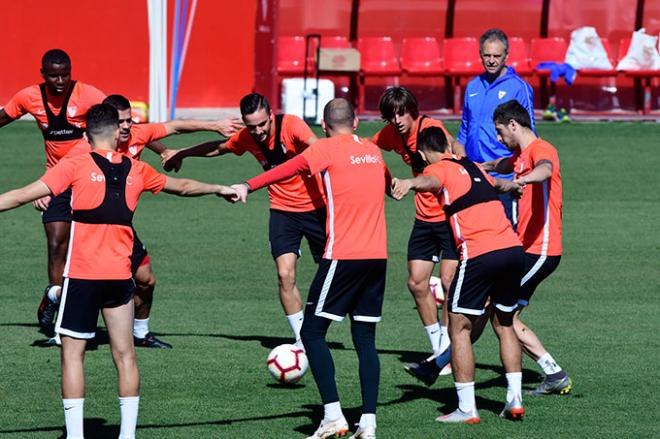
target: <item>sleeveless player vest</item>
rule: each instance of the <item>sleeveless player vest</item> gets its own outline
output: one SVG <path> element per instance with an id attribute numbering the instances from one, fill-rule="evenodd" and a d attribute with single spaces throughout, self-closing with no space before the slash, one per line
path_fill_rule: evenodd
<path id="1" fill-rule="evenodd" d="M 477 204 L 498 200 L 498 196 L 494 188 L 480 169 L 471 161 L 464 157 L 460 159 L 448 158 L 442 159 L 456 163 L 465 169 L 471 180 L 471 187 L 465 194 L 458 198 L 448 206 L 443 206 L 448 217 Z"/>
<path id="2" fill-rule="evenodd" d="M 54 115 L 47 102 L 46 88 L 45 83 L 40 84 L 40 88 L 44 109 L 47 116 L 48 126 L 45 130 L 42 130 L 42 134 L 45 140 L 50 141 L 65 141 L 81 139 L 83 137 L 84 129 L 76 127 L 68 122 L 67 117 L 68 103 L 76 83 L 76 81 L 71 81 L 69 88 L 65 96 L 62 106 L 58 115 Z"/>
<path id="3" fill-rule="evenodd" d="M 105 196 L 103 202 L 95 208 L 84 210 L 73 210 L 73 221 L 90 224 L 112 224 L 128 226 L 132 226 L 133 211 L 127 207 L 125 192 L 128 175 L 132 166 L 131 161 L 123 155 L 121 163 L 112 163 L 96 153 L 91 153 L 92 158 L 105 176 Z"/>
<path id="4" fill-rule="evenodd" d="M 419 152 L 418 146 L 419 136 L 421 129 L 423 120 L 428 116 L 422 115 L 418 121 L 416 142 L 415 147 L 415 152 L 412 151 L 408 146 L 406 141 L 400 132 L 401 141 L 411 161 L 410 165 L 412 169 L 415 173 L 421 173 L 426 168 L 427 164 L 424 160 Z"/>
<path id="5" fill-rule="evenodd" d="M 256 142 L 266 159 L 266 163 L 262 165 L 263 169 L 267 171 L 289 160 L 290 158 L 286 153 L 286 145 L 283 144 L 281 140 L 281 134 L 284 114 L 279 114 L 275 116 L 275 130 L 274 149 L 270 150 L 266 145 Z"/>

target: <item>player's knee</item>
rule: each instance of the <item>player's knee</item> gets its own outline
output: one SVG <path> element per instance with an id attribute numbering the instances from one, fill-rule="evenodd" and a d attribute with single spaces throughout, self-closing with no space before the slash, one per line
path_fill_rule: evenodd
<path id="1" fill-rule="evenodd" d="M 154 274 L 150 273 L 145 276 L 140 276 L 135 278 L 136 282 L 136 285 L 140 288 L 146 290 L 150 290 L 150 291 L 154 289 L 156 285 L 156 279 Z"/>
<path id="2" fill-rule="evenodd" d="M 128 349 L 115 349 L 113 357 L 117 368 L 125 370 L 132 369 L 137 367 L 136 355 L 134 349 L 126 348 Z"/>
<path id="3" fill-rule="evenodd" d="M 425 296 L 425 295 L 429 293 L 429 284 L 428 280 L 420 280 L 413 277 L 409 277 L 407 284 L 408 288 L 411 293 L 416 298 L 421 298 Z"/>
<path id="4" fill-rule="evenodd" d="M 444 291 L 449 291 L 451 284 L 453 281 L 454 276 L 454 272 L 450 272 L 452 273 L 441 273 L 441 281 Z"/>
<path id="5" fill-rule="evenodd" d="M 295 269 L 287 267 L 278 268 L 278 280 L 281 287 L 287 291 L 292 289 L 295 285 Z"/>

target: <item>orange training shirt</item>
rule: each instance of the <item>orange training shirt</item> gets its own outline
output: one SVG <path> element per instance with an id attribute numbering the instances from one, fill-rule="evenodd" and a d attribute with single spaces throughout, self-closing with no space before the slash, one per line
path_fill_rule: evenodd
<path id="1" fill-rule="evenodd" d="M 544 159 L 552 164 L 552 173 L 550 178 L 542 183 L 526 185 L 523 190 L 523 194 L 518 204 L 518 234 L 522 242 L 525 252 L 539 255 L 558 256 L 562 254 L 562 184 L 559 158 L 555 147 L 542 139 L 536 139 L 524 149 L 516 151 L 511 159 L 514 164 L 515 177 L 519 178 L 528 174 Z"/>
<path id="2" fill-rule="evenodd" d="M 387 168 L 378 147 L 367 139 L 362 139 L 354 135 L 348 134 L 319 140 L 301 153 L 308 163 L 312 174 L 321 173 L 327 198 L 327 219 L 326 223 L 327 239 L 323 258 L 335 260 L 368 259 L 387 259 L 387 241 L 384 202 Z"/>
<path id="3" fill-rule="evenodd" d="M 142 152 L 148 143 L 162 139 L 167 136 L 167 129 L 164 123 L 149 123 L 145 124 L 135 124 L 131 126 L 130 135 L 127 142 L 118 144 L 117 151 L 127 156 L 127 157 L 139 160 Z"/>
<path id="4" fill-rule="evenodd" d="M 116 280 L 132 278 L 130 257 L 133 247 L 133 232 L 130 226 L 111 224 L 91 224 L 72 221 L 68 253 L 64 276 L 77 279 L 106 280 Z M 96 150 L 95 152 L 64 159 L 48 170 L 40 179 L 51 191 L 54 196 L 72 187 L 72 210 L 94 209 L 102 204 L 106 193 L 104 174 L 94 161 L 91 154 L 99 154 L 114 163 L 121 163 L 122 154 L 107 150 Z M 131 168 L 126 181 L 126 204 L 131 211 L 135 211 L 140 194 L 144 191 L 149 191 L 155 194 L 162 190 L 166 182 L 166 176 L 159 173 L 146 163 L 131 159 Z"/>
<path id="5" fill-rule="evenodd" d="M 402 137 L 394 125 L 389 122 L 386 126 L 373 136 L 372 140 L 382 149 L 388 151 L 393 151 L 400 155 L 404 162 L 410 165 L 411 161 L 407 151 L 403 144 Z M 446 220 L 446 216 L 443 210 L 436 200 L 433 194 L 420 192 L 415 194 L 416 218 L 427 222 L 440 222 Z M 416 147 L 417 141 L 418 124 L 422 116 L 418 117 L 410 131 L 407 141 L 408 149 L 413 152 L 417 151 Z M 441 121 L 425 117 L 422 122 L 421 130 L 431 127 L 438 127 L 442 129 L 450 142 L 453 139 Z"/>
<path id="6" fill-rule="evenodd" d="M 33 85 L 20 91 L 5 105 L 4 109 L 8 116 L 15 120 L 28 113 L 35 118 L 40 129 L 45 130 L 48 126 L 48 119 L 44 109 L 43 100 L 39 85 Z M 77 81 L 70 98 L 67 109 L 67 118 L 68 122 L 83 129 L 86 125 L 86 114 L 91 106 L 102 102 L 105 97 L 104 93 L 92 86 Z M 47 168 L 54 166 L 59 160 L 65 157 L 86 153 L 91 150 L 89 144 L 83 138 L 69 141 L 45 141 L 46 163 Z M 64 96 L 54 96 L 46 91 L 48 104 L 53 114 L 59 114 L 64 100 Z"/>
<path id="7" fill-rule="evenodd" d="M 296 175 L 279 183 L 269 186 L 270 208 L 290 212 L 305 212 L 322 208 L 325 204 L 318 177 Z M 301 153 L 308 147 L 307 142 L 314 134 L 306 123 L 295 115 L 284 115 L 282 122 L 281 139 L 283 145 L 286 149 L 286 155 L 292 157 Z M 246 128 L 243 128 L 225 143 L 225 147 L 231 152 L 239 156 L 247 152 L 251 153 L 261 165 L 267 164 L 267 160 L 257 144 Z M 275 118 L 273 118 L 270 135 L 268 139 L 268 148 L 273 151 L 275 147 Z"/>
<path id="8" fill-rule="evenodd" d="M 461 251 L 461 260 L 472 258 L 489 252 L 521 245 L 519 240 L 505 214 L 502 203 L 498 200 L 476 204 L 458 212 L 449 219 L 457 245 Z M 449 205 L 470 190 L 472 183 L 472 179 L 461 165 L 447 160 L 440 160 L 434 164 L 427 166 L 425 174 L 434 177 L 439 181 L 441 186 L 440 193 L 437 194 L 438 200 L 443 206 Z M 490 183 L 494 183 L 494 179 L 484 172 L 484 174 Z M 447 155 L 445 156 L 457 158 L 459 157 Z M 482 170 L 481 166 L 477 165 Z"/>

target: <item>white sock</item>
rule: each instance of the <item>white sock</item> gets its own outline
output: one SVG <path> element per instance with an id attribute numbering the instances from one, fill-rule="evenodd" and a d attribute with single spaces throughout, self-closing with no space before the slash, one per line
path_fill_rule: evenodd
<path id="1" fill-rule="evenodd" d="M 56 304 L 59 303 L 60 299 L 61 290 L 61 286 L 57 285 L 53 285 L 48 291 L 48 298 L 49 298 L 51 302 Z"/>
<path id="2" fill-rule="evenodd" d="M 334 421 L 343 417 L 343 414 L 339 400 L 338 402 L 329 403 L 324 405 L 324 420 L 329 421 Z"/>
<path id="3" fill-rule="evenodd" d="M 135 396 L 133 397 L 118 397 L 119 401 L 121 420 L 119 439 L 135 439 L 137 421 L 139 404 L 139 396 Z"/>
<path id="4" fill-rule="evenodd" d="M 363 413 L 361 416 L 359 423 L 359 427 L 362 428 L 371 427 L 376 428 L 376 415 L 371 413 L 367 414 L 368 413 Z"/>
<path id="5" fill-rule="evenodd" d="M 514 372 L 512 373 L 506 373 L 507 384 L 507 388 L 506 401 L 510 402 L 516 397 L 522 399 L 521 382 L 522 384 L 522 372 Z"/>
<path id="6" fill-rule="evenodd" d="M 424 327 L 427 333 L 427 335 L 431 344 L 433 354 L 440 352 L 440 340 L 442 334 L 440 324 L 437 322 L 430 325 Z"/>
<path id="7" fill-rule="evenodd" d="M 547 352 L 536 361 L 543 370 L 546 375 L 557 373 L 562 371 L 562 369 L 556 362 L 550 354 Z"/>
<path id="8" fill-rule="evenodd" d="M 443 352 L 448 348 L 450 347 L 450 343 L 451 343 L 448 331 L 448 327 L 446 326 L 441 326 L 441 330 L 440 347 L 439 352 Z"/>
<path id="9" fill-rule="evenodd" d="M 149 331 L 149 318 L 144 319 L 134 319 L 133 333 L 134 337 L 141 338 L 145 338 Z"/>
<path id="10" fill-rule="evenodd" d="M 63 405 L 67 435 L 67 439 L 83 439 L 83 418 L 84 398 L 77 399 L 63 399 Z"/>
<path id="11" fill-rule="evenodd" d="M 462 412 L 467 413 L 473 410 L 476 404 L 475 401 L 474 382 L 461 383 L 455 382 L 455 386 L 457 391 L 459 403 L 459 408 Z"/>
<path id="12" fill-rule="evenodd" d="M 296 342 L 301 339 L 300 334 L 303 322 L 304 313 L 301 309 L 299 312 L 286 316 L 290 326 L 294 334 Z"/>

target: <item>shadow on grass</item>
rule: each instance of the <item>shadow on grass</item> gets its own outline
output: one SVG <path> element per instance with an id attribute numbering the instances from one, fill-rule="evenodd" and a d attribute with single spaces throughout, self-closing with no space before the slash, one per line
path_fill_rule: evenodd
<path id="1" fill-rule="evenodd" d="M 104 329 L 97 329 L 95 338 L 88 340 L 86 346 L 86 351 L 96 351 L 100 345 L 109 345 L 109 337 L 108 332 Z M 45 348 L 53 347 L 58 346 L 50 339 L 38 339 L 33 341 L 30 346 L 34 347 Z"/>
<path id="2" fill-rule="evenodd" d="M 280 337 L 257 335 L 240 335 L 218 334 L 181 333 L 160 333 L 160 335 L 165 336 L 188 337 L 199 337 L 222 338 L 237 341 L 256 341 L 260 343 L 263 348 L 272 349 L 282 344 L 291 344 L 293 340 L 291 337 Z M 346 348 L 343 343 L 335 342 L 329 342 L 328 344 L 331 349 L 345 350 Z"/>

